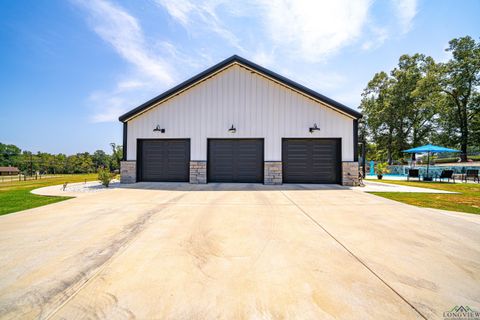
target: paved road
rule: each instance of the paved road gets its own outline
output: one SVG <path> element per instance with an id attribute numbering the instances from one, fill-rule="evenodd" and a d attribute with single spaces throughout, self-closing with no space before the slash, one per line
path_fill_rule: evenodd
<path id="1" fill-rule="evenodd" d="M 442 318 L 442 313 L 457 305 L 466 305 L 480 310 L 480 221 L 478 216 L 451 213 L 445 214 L 433 210 L 417 208 L 337 186 L 280 186 L 214 184 L 195 186 L 184 184 L 138 184 L 132 187 L 99 192 L 47 206 L 0 217 L 0 319 L 59 318 L 144 319 L 403 319 Z"/>

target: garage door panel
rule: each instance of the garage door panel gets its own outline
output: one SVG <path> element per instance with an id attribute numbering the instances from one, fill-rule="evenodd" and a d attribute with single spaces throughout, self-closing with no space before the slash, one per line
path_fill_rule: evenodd
<path id="1" fill-rule="evenodd" d="M 208 139 L 208 166 L 207 173 L 209 182 L 263 182 L 263 139 Z"/>
<path id="2" fill-rule="evenodd" d="M 157 140 L 139 140 L 139 153 L 140 157 L 139 180 L 144 181 L 175 182 L 189 182 L 190 145 L 189 139 L 177 139 L 173 140 L 165 139 Z"/>
<path id="3" fill-rule="evenodd" d="M 340 167 L 341 163 L 340 146 L 341 144 L 340 139 L 287 139 L 282 139 L 283 182 L 288 183 L 340 183 Z"/>

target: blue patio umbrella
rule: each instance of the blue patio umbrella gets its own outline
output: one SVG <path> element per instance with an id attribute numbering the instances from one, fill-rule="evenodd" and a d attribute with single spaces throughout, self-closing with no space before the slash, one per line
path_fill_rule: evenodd
<path id="1" fill-rule="evenodd" d="M 437 153 L 456 153 L 461 151 L 453 149 L 437 146 L 431 144 L 427 144 L 427 145 L 422 146 L 402 151 L 408 153 L 427 153 L 427 178 L 429 178 L 429 166 L 430 154 Z"/>

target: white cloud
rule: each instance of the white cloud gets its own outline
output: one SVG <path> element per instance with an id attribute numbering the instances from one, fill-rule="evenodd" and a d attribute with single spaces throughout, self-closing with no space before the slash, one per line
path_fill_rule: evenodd
<path id="1" fill-rule="evenodd" d="M 356 109 L 357 109 L 360 104 L 361 100 L 361 95 L 363 91 L 363 86 L 354 85 L 348 87 L 348 91 L 347 89 L 346 91 L 344 87 L 336 92 L 333 92 L 330 96 L 337 101 L 351 108 Z"/>
<path id="2" fill-rule="evenodd" d="M 275 50 L 270 50 L 268 51 L 262 48 L 254 53 L 253 52 L 252 61 L 260 65 L 265 67 L 269 67 L 276 64 L 276 59 Z"/>
<path id="3" fill-rule="evenodd" d="M 172 72 L 166 62 L 156 53 L 150 50 L 144 38 L 143 32 L 137 20 L 122 8 L 107 1 L 96 0 L 90 1 L 77 1 L 77 3 L 87 10 L 92 27 L 95 31 L 103 40 L 107 42 L 126 60 L 134 65 L 143 73 L 168 84 L 173 82 Z"/>
<path id="4" fill-rule="evenodd" d="M 402 29 L 402 33 L 404 34 L 410 31 L 413 25 L 413 20 L 417 13 L 417 0 L 391 0 L 394 7 L 395 13 L 399 21 L 399 23 Z"/>
<path id="5" fill-rule="evenodd" d="M 269 36 L 275 44 L 287 51 L 294 52 L 304 60 L 312 62 L 324 60 L 342 48 L 357 40 L 360 36 L 367 20 L 370 0 L 358 0 L 354 1 L 344 0 L 331 1 L 327 0 L 285 0 L 281 1 L 259 0 L 263 8 L 264 22 Z"/>
<path id="6" fill-rule="evenodd" d="M 228 41 L 231 46 L 260 60 L 268 61 L 281 55 L 312 63 L 326 60 L 344 48 L 358 44 L 361 50 L 373 50 L 384 44 L 391 34 L 398 33 L 397 28 L 403 35 L 411 29 L 417 10 L 417 0 L 391 0 L 390 4 L 394 12 L 394 19 L 387 19 L 373 14 L 371 7 L 375 4 L 374 0 L 245 0 L 240 3 L 223 0 L 154 0 L 157 4 L 165 8 L 172 18 L 184 27 L 189 33 L 202 37 L 213 33 Z M 239 28 L 237 19 L 242 19 Z M 274 51 L 263 48 L 274 47 Z"/>
<path id="7" fill-rule="evenodd" d="M 366 39 L 361 46 L 362 51 L 363 50 L 372 50 L 377 48 L 384 44 L 384 42 L 388 39 L 389 35 L 389 34 L 386 28 L 381 28 L 373 26 L 370 27 L 371 31 L 371 36 Z"/>
<path id="8" fill-rule="evenodd" d="M 102 108 L 98 112 L 94 113 L 91 119 L 94 122 L 107 122 L 116 121 L 119 115 L 124 112 L 125 104 L 125 100 L 119 97 L 111 96 L 107 94 L 98 94 L 91 98 L 91 101 L 95 103 L 102 104 Z"/>
<path id="9" fill-rule="evenodd" d="M 149 99 L 154 95 L 158 94 L 159 86 L 163 87 L 150 78 L 140 74 L 133 73 L 124 76 L 119 79 L 114 87 L 109 89 L 103 89 L 92 92 L 88 98 L 89 105 L 93 112 L 91 118 L 91 122 L 107 122 L 118 121 L 118 117 L 130 109 L 139 105 Z"/>
<path id="10" fill-rule="evenodd" d="M 127 90 L 144 87 L 145 85 L 146 84 L 141 81 L 134 79 L 128 80 L 127 78 L 127 80 L 119 82 L 117 85 L 118 90 L 123 91 L 123 90 Z"/>
<path id="11" fill-rule="evenodd" d="M 172 51 L 171 44 L 165 43 L 155 46 L 147 42 L 142 28 L 136 18 L 131 15 L 124 9 L 119 6 L 103 0 L 95 0 L 89 1 L 75 0 L 76 4 L 87 12 L 89 25 L 104 41 L 111 45 L 118 54 L 133 67 L 132 71 L 121 79 L 112 89 L 99 90 L 91 94 L 89 101 L 93 110 L 92 121 L 99 122 L 116 121 L 119 115 L 135 106 L 139 101 L 138 97 L 143 97 L 154 92 L 159 88 L 170 86 L 174 83 L 174 73 L 164 56 L 171 56 Z"/>
<path id="12" fill-rule="evenodd" d="M 241 51 L 245 51 L 240 44 L 239 40 L 224 24 L 218 16 L 216 11 L 224 1 L 219 0 L 201 1 L 179 0 L 154 0 L 158 5 L 164 7 L 172 18 L 173 18 L 186 28 L 189 32 L 196 33 L 199 31 L 207 31 L 212 32 L 224 39 L 228 41 L 230 45 Z"/>
<path id="13" fill-rule="evenodd" d="M 195 5 L 188 0 L 178 0 L 174 1 L 164 0 L 157 0 L 156 2 L 161 5 L 165 7 L 169 14 L 184 26 L 188 26 L 190 23 L 190 16 L 192 11 L 196 10 Z"/>
<path id="14" fill-rule="evenodd" d="M 305 61 L 314 62 L 324 60 L 342 48 L 353 43 L 362 35 L 362 31 L 368 19 L 368 12 L 372 0 L 338 0 L 334 1 L 326 0 L 249 0 L 242 2 L 243 7 L 235 3 L 219 0 L 194 1 L 190 0 L 155 0 L 158 4 L 165 8 L 170 15 L 190 32 L 195 33 L 200 29 L 212 32 L 229 41 L 232 46 L 243 51 L 240 40 L 244 40 L 244 34 L 249 31 L 253 33 L 257 42 L 253 44 L 254 50 L 250 49 L 259 59 L 260 44 L 279 48 L 277 54 L 295 54 Z M 235 34 L 234 19 L 243 18 L 246 23 Z M 222 14 L 217 13 L 223 8 Z"/>

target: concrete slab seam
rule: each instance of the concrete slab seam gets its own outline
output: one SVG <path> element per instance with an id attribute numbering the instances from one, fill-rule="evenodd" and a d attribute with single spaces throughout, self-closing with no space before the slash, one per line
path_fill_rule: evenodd
<path id="1" fill-rule="evenodd" d="M 342 247 L 356 260 L 361 264 L 378 279 L 406 303 L 417 313 L 424 319 L 427 320 L 428 318 L 423 314 L 411 303 L 383 279 L 364 262 L 335 237 L 323 226 L 311 216 L 295 202 L 287 195 L 283 191 L 279 191 L 295 206 L 309 219 L 316 225 L 322 229 L 326 233 L 335 241 Z"/>
<path id="2" fill-rule="evenodd" d="M 44 317 L 46 320 L 50 319 L 59 311 L 69 302 L 81 291 L 86 287 L 100 275 L 113 261 L 117 257 L 127 249 L 138 237 L 134 237 L 125 243 L 114 255 L 110 257 L 110 259 L 104 262 L 102 266 L 98 268 L 98 271 L 94 273 L 91 277 L 87 279 L 64 301 L 57 307 Z M 154 213 L 147 218 L 146 221 L 150 220 L 154 216 L 160 212 L 171 206 L 165 204 L 161 204 L 159 210 Z M 176 197 L 171 200 L 178 200 L 185 196 L 185 193 Z M 138 236 L 141 231 L 135 234 Z M 142 231 L 145 229 L 144 227 Z"/>

